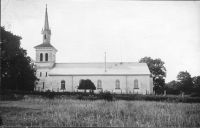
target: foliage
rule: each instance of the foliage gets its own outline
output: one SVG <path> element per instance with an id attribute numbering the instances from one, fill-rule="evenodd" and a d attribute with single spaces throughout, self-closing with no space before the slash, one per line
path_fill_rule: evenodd
<path id="1" fill-rule="evenodd" d="M 165 63 L 160 59 L 159 58 L 157 59 L 153 59 L 149 57 L 143 57 L 145 58 L 141 58 L 139 62 L 142 63 L 147 63 L 149 69 L 151 73 L 151 75 L 153 78 L 153 82 L 154 88 L 153 88 L 156 93 L 159 94 L 163 93 L 164 90 L 165 80 L 164 78 L 166 77 L 166 68 L 164 66 Z"/>
<path id="2" fill-rule="evenodd" d="M 193 93 L 189 96 L 192 97 L 200 97 L 200 93 Z"/>
<path id="3" fill-rule="evenodd" d="M 200 97 L 198 97 L 198 94 L 195 94 L 188 96 L 174 95 L 165 95 L 167 96 L 159 95 L 150 95 L 132 94 L 111 94 L 110 92 L 104 91 L 106 92 L 101 92 L 98 94 L 93 94 L 78 92 L 32 92 L 14 91 L 2 91 L 2 92 L 0 96 L 2 101 L 9 100 L 17 101 L 15 100 L 22 100 L 26 97 L 28 96 L 29 97 L 47 99 L 56 99 L 54 98 L 61 99 L 68 99 L 87 100 L 104 100 L 108 101 L 119 100 L 134 101 L 132 100 L 149 101 L 170 102 L 174 102 L 193 103 L 200 103 Z"/>
<path id="4" fill-rule="evenodd" d="M 193 90 L 193 81 L 190 74 L 186 71 L 184 71 L 186 72 L 182 71 L 177 75 L 177 79 L 179 82 L 178 81 L 179 85 L 179 89 L 180 91 L 185 93 L 186 94 L 191 94 Z"/>
<path id="5" fill-rule="evenodd" d="M 85 90 L 86 93 L 86 90 L 93 90 L 91 91 L 96 90 L 96 88 L 94 84 L 91 80 L 87 79 L 85 80 L 81 79 L 79 84 L 78 89 L 82 90 L 80 89 Z"/>
<path id="6" fill-rule="evenodd" d="M 194 88 L 194 92 L 199 94 L 200 96 L 200 76 L 196 76 L 194 77 L 193 78 Z"/>
<path id="7" fill-rule="evenodd" d="M 104 91 L 106 92 L 100 92 L 99 94 L 101 99 L 103 99 L 109 101 L 113 101 L 113 97 L 111 93 L 108 91 Z"/>
<path id="8" fill-rule="evenodd" d="M 165 84 L 165 88 L 163 89 L 165 89 L 167 94 L 171 94 L 176 95 L 180 94 L 179 85 L 178 81 L 172 80 L 174 81 L 168 82 L 170 83 Z"/>
<path id="9" fill-rule="evenodd" d="M 33 66 L 33 62 L 29 56 L 27 56 L 27 51 L 20 47 L 20 41 L 22 38 L 18 36 L 14 35 L 10 32 L 6 31 L 5 30 L 2 26 L 1 29 L 1 39 L 3 43 L 1 43 L 1 89 L 20 90 L 34 91 L 35 81 L 36 83 L 38 79 L 37 78 L 35 75 L 36 72 Z"/>
<path id="10" fill-rule="evenodd" d="M 0 114 L 0 126 L 4 125 L 3 124 L 2 118 Z"/>

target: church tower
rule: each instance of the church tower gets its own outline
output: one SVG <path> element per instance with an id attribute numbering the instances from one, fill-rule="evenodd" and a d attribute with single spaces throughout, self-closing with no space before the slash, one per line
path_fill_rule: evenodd
<path id="1" fill-rule="evenodd" d="M 44 27 L 41 32 L 43 36 L 42 35 L 43 39 L 43 40 L 42 44 L 38 45 L 34 47 L 36 50 L 36 64 L 38 68 L 41 67 L 45 68 L 43 67 L 49 68 L 53 66 L 53 65 L 56 61 L 56 55 L 57 49 L 52 46 L 50 42 L 51 42 L 51 31 L 49 27 L 48 15 L 47 10 L 47 5 L 46 7 L 45 18 Z"/>
<path id="2" fill-rule="evenodd" d="M 47 10 L 47 4 L 46 6 L 45 17 L 44 28 L 43 28 L 41 33 L 42 33 L 43 40 L 42 44 L 38 45 L 34 47 L 36 51 L 36 59 L 35 63 L 37 71 L 37 73 L 36 75 L 39 79 L 38 85 L 36 86 L 36 90 L 41 91 L 50 90 L 49 85 L 51 85 L 50 81 L 49 72 L 54 66 L 56 61 L 56 55 L 57 49 L 51 45 L 51 31 L 49 27 L 48 15 Z"/>

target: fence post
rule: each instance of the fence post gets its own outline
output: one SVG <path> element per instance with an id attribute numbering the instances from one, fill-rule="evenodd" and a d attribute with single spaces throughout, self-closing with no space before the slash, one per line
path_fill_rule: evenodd
<path id="1" fill-rule="evenodd" d="M 146 96 L 147 94 L 147 89 L 146 91 Z"/>
<path id="2" fill-rule="evenodd" d="M 164 96 L 166 96 L 166 90 L 164 90 Z"/>
<path id="3" fill-rule="evenodd" d="M 182 92 L 182 99 L 184 96 L 184 92 Z"/>

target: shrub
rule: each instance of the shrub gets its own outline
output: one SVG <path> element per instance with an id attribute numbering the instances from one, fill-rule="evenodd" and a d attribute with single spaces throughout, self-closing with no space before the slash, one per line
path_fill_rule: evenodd
<path id="1" fill-rule="evenodd" d="M 1 115 L 0 116 L 0 126 L 4 125 L 3 124 L 3 121 Z"/>
<path id="2" fill-rule="evenodd" d="M 200 94 L 198 93 L 193 93 L 189 96 L 192 97 L 200 97 Z"/>
<path id="3" fill-rule="evenodd" d="M 100 92 L 99 94 L 100 98 L 108 101 L 113 101 L 113 97 L 111 93 L 108 91 L 104 91 L 106 92 Z"/>

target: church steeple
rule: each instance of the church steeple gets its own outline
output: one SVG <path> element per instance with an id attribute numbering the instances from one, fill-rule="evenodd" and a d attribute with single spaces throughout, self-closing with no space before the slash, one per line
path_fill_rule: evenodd
<path id="1" fill-rule="evenodd" d="M 46 6 L 45 17 L 44 28 L 42 28 L 43 42 L 43 43 L 34 47 L 36 50 L 36 65 L 40 67 L 44 67 L 48 65 L 50 65 L 51 68 L 52 66 L 52 64 L 56 62 L 56 55 L 57 49 L 51 45 L 50 40 L 51 35 L 51 31 L 49 27 L 48 17 L 47 8 L 47 4 Z M 45 65 L 42 64 L 46 63 L 45 64 Z"/>
<path id="2" fill-rule="evenodd" d="M 51 31 L 49 27 L 48 17 L 47 8 L 47 4 L 46 6 L 45 19 L 44 25 L 44 29 L 42 29 L 43 38 L 43 42 L 44 44 L 49 43 L 50 43 Z"/>
<path id="3" fill-rule="evenodd" d="M 49 30 L 48 15 L 47 10 L 47 4 L 46 6 L 46 10 L 45 17 L 44 30 Z"/>

